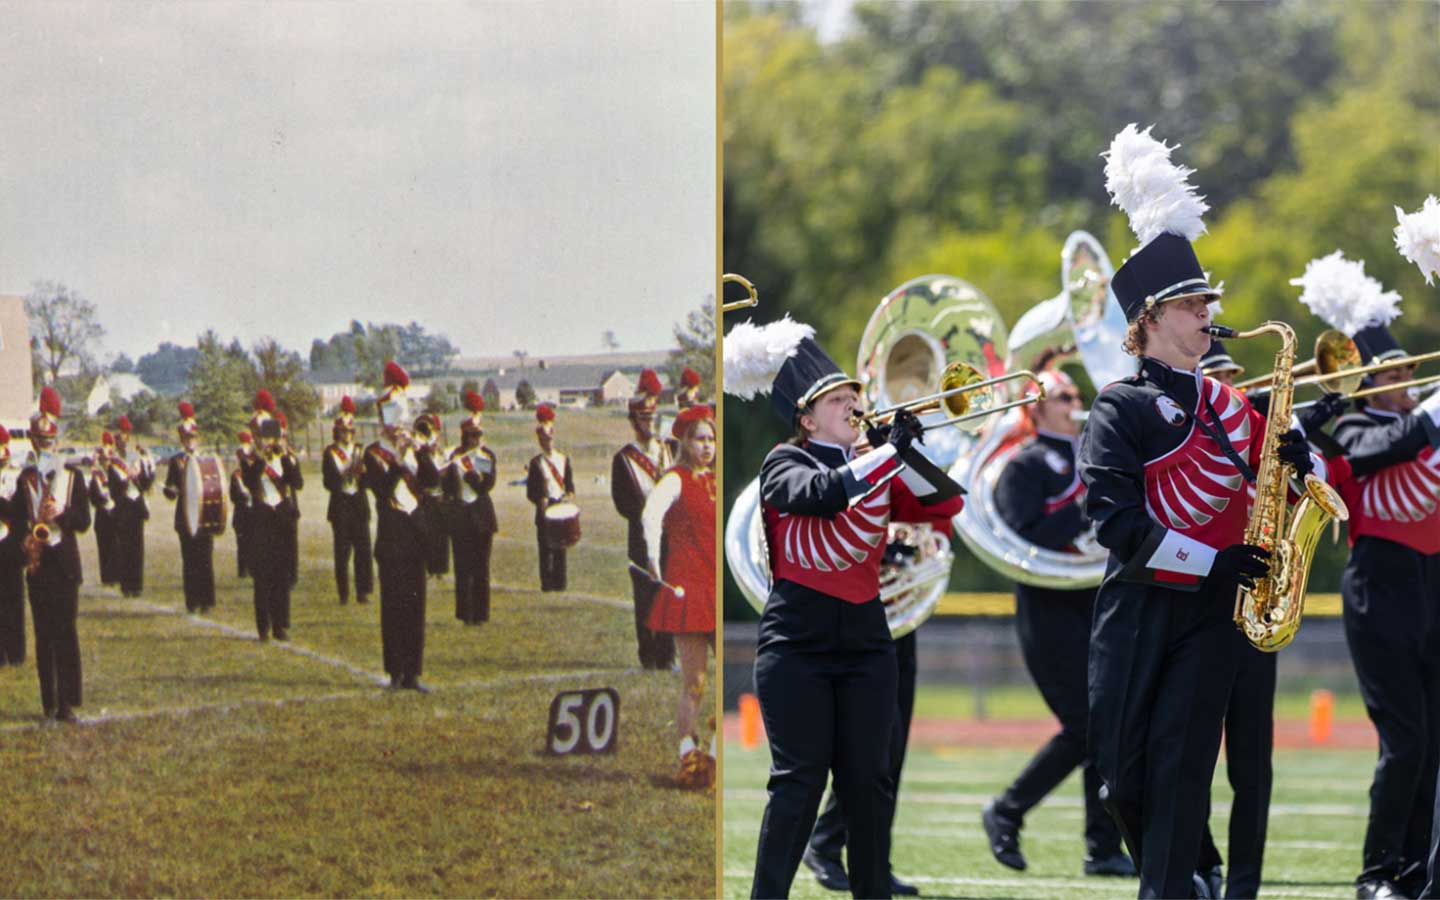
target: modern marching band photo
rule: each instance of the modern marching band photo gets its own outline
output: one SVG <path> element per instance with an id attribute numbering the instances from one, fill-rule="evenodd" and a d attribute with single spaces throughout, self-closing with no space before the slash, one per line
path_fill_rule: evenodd
<path id="1" fill-rule="evenodd" d="M 1422 4 L 816 3 L 726 6 L 723 23 L 724 740 L 722 897 L 1432 897 L 1440 892 L 1440 381 L 1435 279 L 1440 273 L 1440 8 Z"/>
<path id="2" fill-rule="evenodd" d="M 716 8 L 706 4 L 444 2 L 428 4 L 10 3 L 3 30 L 13 51 L 0 81 L 3 260 L 0 267 L 0 750 L 8 849 L 0 875 L 1 896 L 715 896 L 717 830 L 717 322 Z"/>

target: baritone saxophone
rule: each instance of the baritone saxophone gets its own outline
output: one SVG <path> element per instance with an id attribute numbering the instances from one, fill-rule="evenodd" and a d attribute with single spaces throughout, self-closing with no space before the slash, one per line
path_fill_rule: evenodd
<path id="1" fill-rule="evenodd" d="M 1242 333 L 1219 325 L 1205 330 L 1221 339 L 1246 339 L 1266 334 L 1277 334 L 1283 343 L 1274 360 L 1274 377 L 1255 486 L 1255 495 L 1243 541 L 1271 551 L 1269 575 L 1255 581 L 1254 587 L 1237 589 L 1234 621 L 1250 643 L 1263 652 L 1275 652 L 1291 643 L 1300 627 L 1309 572 L 1319 537 L 1331 520 L 1346 521 L 1350 517 L 1345 502 L 1331 486 L 1311 473 L 1304 477 L 1304 491 L 1292 510 L 1288 507 L 1287 492 L 1295 470 L 1278 458 L 1279 439 L 1290 428 L 1294 385 L 1293 371 L 1297 342 L 1293 329 L 1283 322 L 1270 321 Z"/>

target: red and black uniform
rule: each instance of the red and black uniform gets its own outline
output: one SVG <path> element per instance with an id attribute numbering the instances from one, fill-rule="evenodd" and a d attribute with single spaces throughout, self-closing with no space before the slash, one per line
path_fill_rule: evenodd
<path id="1" fill-rule="evenodd" d="M 1099 524 L 1099 542 L 1111 551 L 1107 573 L 1096 596 L 1089 661 L 1089 739 L 1092 757 L 1107 788 L 1106 805 L 1117 822 L 1140 872 L 1140 896 L 1189 896 L 1223 727 L 1243 638 L 1232 624 L 1235 577 L 1211 576 L 1217 553 L 1242 542 L 1248 518 L 1248 480 L 1257 468 L 1266 421 L 1240 393 L 1194 371 L 1180 371 L 1145 357 L 1138 374 L 1107 386 L 1095 400 L 1081 444 L 1080 472 L 1087 489 L 1086 513 Z M 1324 462 L 1311 456 L 1318 476 L 1326 473 Z"/>
<path id="2" fill-rule="evenodd" d="M 1430 843 L 1437 770 L 1440 765 L 1440 423 L 1422 408 L 1406 416 L 1370 408 L 1340 418 L 1333 436 L 1345 452 L 1355 478 L 1340 488 L 1350 512 L 1349 529 L 1351 552 L 1342 577 L 1343 620 L 1348 644 L 1367 710 L 1379 736 L 1380 748 L 1370 795 L 1370 810 L 1358 882 L 1385 880 L 1411 892 L 1421 884 Z"/>
<path id="3" fill-rule="evenodd" d="M 365 453 L 365 484 L 375 498 L 378 523 L 374 554 L 379 568 L 382 645 L 384 667 L 396 686 L 416 686 L 422 673 L 426 595 L 426 567 L 430 536 L 419 505 L 425 490 L 440 483 L 432 455 L 409 448 L 402 450 L 386 441 L 378 441 L 368 446 Z"/>
<path id="4" fill-rule="evenodd" d="M 366 602 L 373 589 L 373 568 L 370 529 L 370 506 L 361 477 L 363 470 L 362 450 L 359 446 L 333 443 L 324 450 L 322 465 L 322 483 L 329 496 L 327 518 L 332 530 L 334 573 L 340 604 L 348 603 L 351 561 L 353 556 L 355 590 L 359 602 Z"/>
<path id="5" fill-rule="evenodd" d="M 25 557 L 23 549 L 25 512 L 23 494 L 19 489 L 19 469 L 11 467 L 8 460 L 0 468 L 0 521 L 8 531 L 0 541 L 0 664 L 19 665 L 25 660 L 26 652 L 25 603 L 24 579 Z"/>
<path id="6" fill-rule="evenodd" d="M 760 623 L 755 679 L 772 754 L 768 801 L 761 827 L 752 897 L 786 897 L 810 835 L 827 777 L 832 772 L 847 827 L 851 890 L 858 897 L 888 897 L 890 892 L 888 823 L 895 803 L 889 771 L 889 740 L 897 710 L 896 654 L 879 594 L 879 569 L 890 520 L 929 522 L 947 531 L 949 519 L 963 506 L 958 487 L 917 451 L 888 444 L 855 459 L 848 449 L 809 441 L 802 446 L 780 445 L 766 457 L 759 481 L 773 587 Z"/>
<path id="7" fill-rule="evenodd" d="M 236 542 L 237 578 L 248 578 L 251 573 L 250 519 L 251 507 L 251 497 L 244 481 L 243 471 L 247 460 L 252 455 L 247 453 L 237 453 L 235 467 L 230 474 L 229 496 L 232 506 L 231 522 Z"/>
<path id="8" fill-rule="evenodd" d="M 462 446 L 451 452 L 451 464 L 444 473 L 443 488 L 453 511 L 451 537 L 455 567 L 456 618 L 467 624 L 479 624 L 489 620 L 490 602 L 490 560 L 494 536 L 499 529 L 491 494 L 497 479 L 497 458 L 488 447 L 480 447 L 478 453 L 489 466 L 468 464 L 462 461 L 468 453 Z"/>
<path id="9" fill-rule="evenodd" d="M 548 507 L 562 501 L 564 496 L 573 496 L 575 492 L 574 477 L 570 458 L 556 449 L 549 453 L 539 453 L 531 459 L 527 467 L 526 488 L 527 499 L 536 507 L 535 518 L 541 587 L 542 591 L 564 591 L 567 584 L 566 559 L 567 547 L 547 539 L 545 519 L 545 512 Z"/>
<path id="10" fill-rule="evenodd" d="M 146 495 L 153 484 L 155 474 L 153 466 L 148 457 L 138 453 L 130 453 L 124 458 L 115 455 L 108 462 L 109 492 L 114 504 L 111 513 L 113 541 L 112 559 L 114 572 L 123 596 L 136 597 L 143 593 L 144 559 L 144 530 L 150 514 Z"/>
<path id="11" fill-rule="evenodd" d="M 1008 830 L 1019 831 L 1025 816 L 1078 767 L 1083 771 L 1086 852 L 1090 860 L 1105 860 L 1120 853 L 1121 836 L 1099 798 L 1101 779 L 1087 753 L 1087 667 L 1096 588 L 1070 589 L 1040 587 L 1018 582 L 1015 588 L 1017 629 L 1023 659 L 1048 707 L 1060 722 L 1060 731 L 1034 755 L 1023 771 L 994 802 L 993 813 Z M 1047 550 L 1066 551 L 1090 525 L 1083 508 L 1085 490 L 1077 466 L 1078 438 L 1041 431 L 1006 464 L 995 486 L 996 509 L 1001 518 L 1024 539 Z"/>
<path id="12" fill-rule="evenodd" d="M 175 503 L 173 526 L 177 534 L 181 550 L 183 590 L 187 612 L 203 612 L 215 606 L 215 592 L 213 566 L 213 536 L 209 534 L 191 535 L 186 520 L 184 504 L 179 502 L 184 490 L 186 478 L 186 467 L 191 454 L 183 450 L 167 460 L 165 483 L 162 489 L 164 496 Z"/>
<path id="13" fill-rule="evenodd" d="M 59 514 L 50 523 L 50 539 L 42 545 L 38 570 L 27 574 L 27 586 L 31 604 L 36 644 L 36 658 L 43 709 L 47 718 L 59 714 L 62 718 L 82 702 L 82 676 L 77 624 L 79 587 L 83 580 L 77 535 L 91 527 L 91 509 L 85 471 L 74 465 L 57 466 L 54 454 L 44 453 L 41 462 L 26 467 L 21 474 L 17 494 L 20 498 L 21 533 L 28 536 L 41 514 L 45 494 L 48 490 L 60 506 Z"/>
<path id="14" fill-rule="evenodd" d="M 666 634 L 701 633 L 713 637 L 715 630 L 716 596 L 715 591 L 715 509 L 716 489 L 713 470 L 699 474 L 684 466 L 676 466 L 664 474 L 647 501 L 644 516 L 648 555 L 657 558 L 665 586 L 658 590 L 646 624 L 650 631 Z M 682 588 L 683 596 L 678 596 L 672 587 Z"/>
<path id="15" fill-rule="evenodd" d="M 242 463 L 242 479 L 251 499 L 248 526 L 248 536 L 254 607 L 258 635 L 263 641 L 273 634 L 277 640 L 287 639 L 290 625 L 290 607 L 295 545 L 292 538 L 299 515 L 297 492 L 303 488 L 303 478 L 297 460 L 288 453 L 271 456 L 257 452 Z"/>
<path id="16" fill-rule="evenodd" d="M 657 439 L 653 443 L 653 452 L 632 442 L 616 453 L 612 460 L 611 483 L 612 500 L 616 510 L 627 521 L 628 559 L 638 567 L 629 570 L 634 602 L 634 614 L 639 660 L 643 668 L 667 670 L 674 661 L 674 643 L 670 634 L 657 632 L 647 624 L 659 589 L 645 572 L 648 567 L 646 539 L 641 518 L 647 497 L 669 465 L 669 453 L 664 443 Z"/>
<path id="17" fill-rule="evenodd" d="M 113 518 L 114 506 L 109 497 L 109 465 L 101 462 L 101 468 L 88 479 L 89 494 L 92 510 L 93 530 L 96 540 L 99 581 L 103 586 L 118 585 L 115 560 L 115 540 Z"/>

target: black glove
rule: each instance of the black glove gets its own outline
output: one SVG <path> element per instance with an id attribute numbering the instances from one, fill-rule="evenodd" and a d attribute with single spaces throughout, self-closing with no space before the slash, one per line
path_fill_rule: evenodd
<path id="1" fill-rule="evenodd" d="M 1308 435 L 1313 435 L 1334 419 L 1344 413 L 1348 406 L 1348 401 L 1342 393 L 1332 392 L 1324 395 L 1321 399 L 1297 414 L 1301 426 Z"/>
<path id="2" fill-rule="evenodd" d="M 913 442 L 917 441 L 923 444 L 923 425 L 915 414 L 907 409 L 901 409 L 895 414 L 888 439 L 890 444 L 894 446 L 898 452 L 902 452 L 909 448 Z"/>
<path id="3" fill-rule="evenodd" d="M 1293 429 L 1284 433 L 1280 439 L 1277 452 L 1280 460 L 1293 467 L 1296 478 L 1302 479 L 1313 471 L 1313 462 L 1310 456 L 1309 445 L 1298 430 Z"/>
<path id="4" fill-rule="evenodd" d="M 868 426 L 865 433 L 868 444 L 872 448 L 878 448 L 888 443 L 892 428 L 891 423 L 876 423 Z"/>
<path id="5" fill-rule="evenodd" d="M 1254 580 L 1268 574 L 1270 570 L 1269 561 L 1270 551 L 1260 546 L 1245 544 L 1235 544 L 1218 552 L 1212 565 L 1210 576 L 1234 581 L 1241 586 L 1249 589 L 1254 587 Z"/>
<path id="6" fill-rule="evenodd" d="M 916 557 L 919 552 L 917 548 L 902 541 L 892 541 L 887 544 L 882 561 L 890 565 L 896 565 L 908 562 Z"/>

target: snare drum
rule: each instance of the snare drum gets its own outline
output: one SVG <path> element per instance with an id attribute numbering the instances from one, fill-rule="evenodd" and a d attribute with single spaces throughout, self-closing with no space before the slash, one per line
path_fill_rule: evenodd
<path id="1" fill-rule="evenodd" d="M 187 529 L 192 537 L 203 535 L 219 536 L 224 533 L 227 518 L 225 486 L 226 482 L 223 464 L 219 457 L 195 454 L 190 456 L 186 463 L 182 500 Z"/>
<path id="2" fill-rule="evenodd" d="M 581 539 L 580 510 L 574 503 L 565 502 L 549 506 L 544 513 L 544 534 L 546 543 L 552 546 L 566 548 L 575 546 Z"/>

